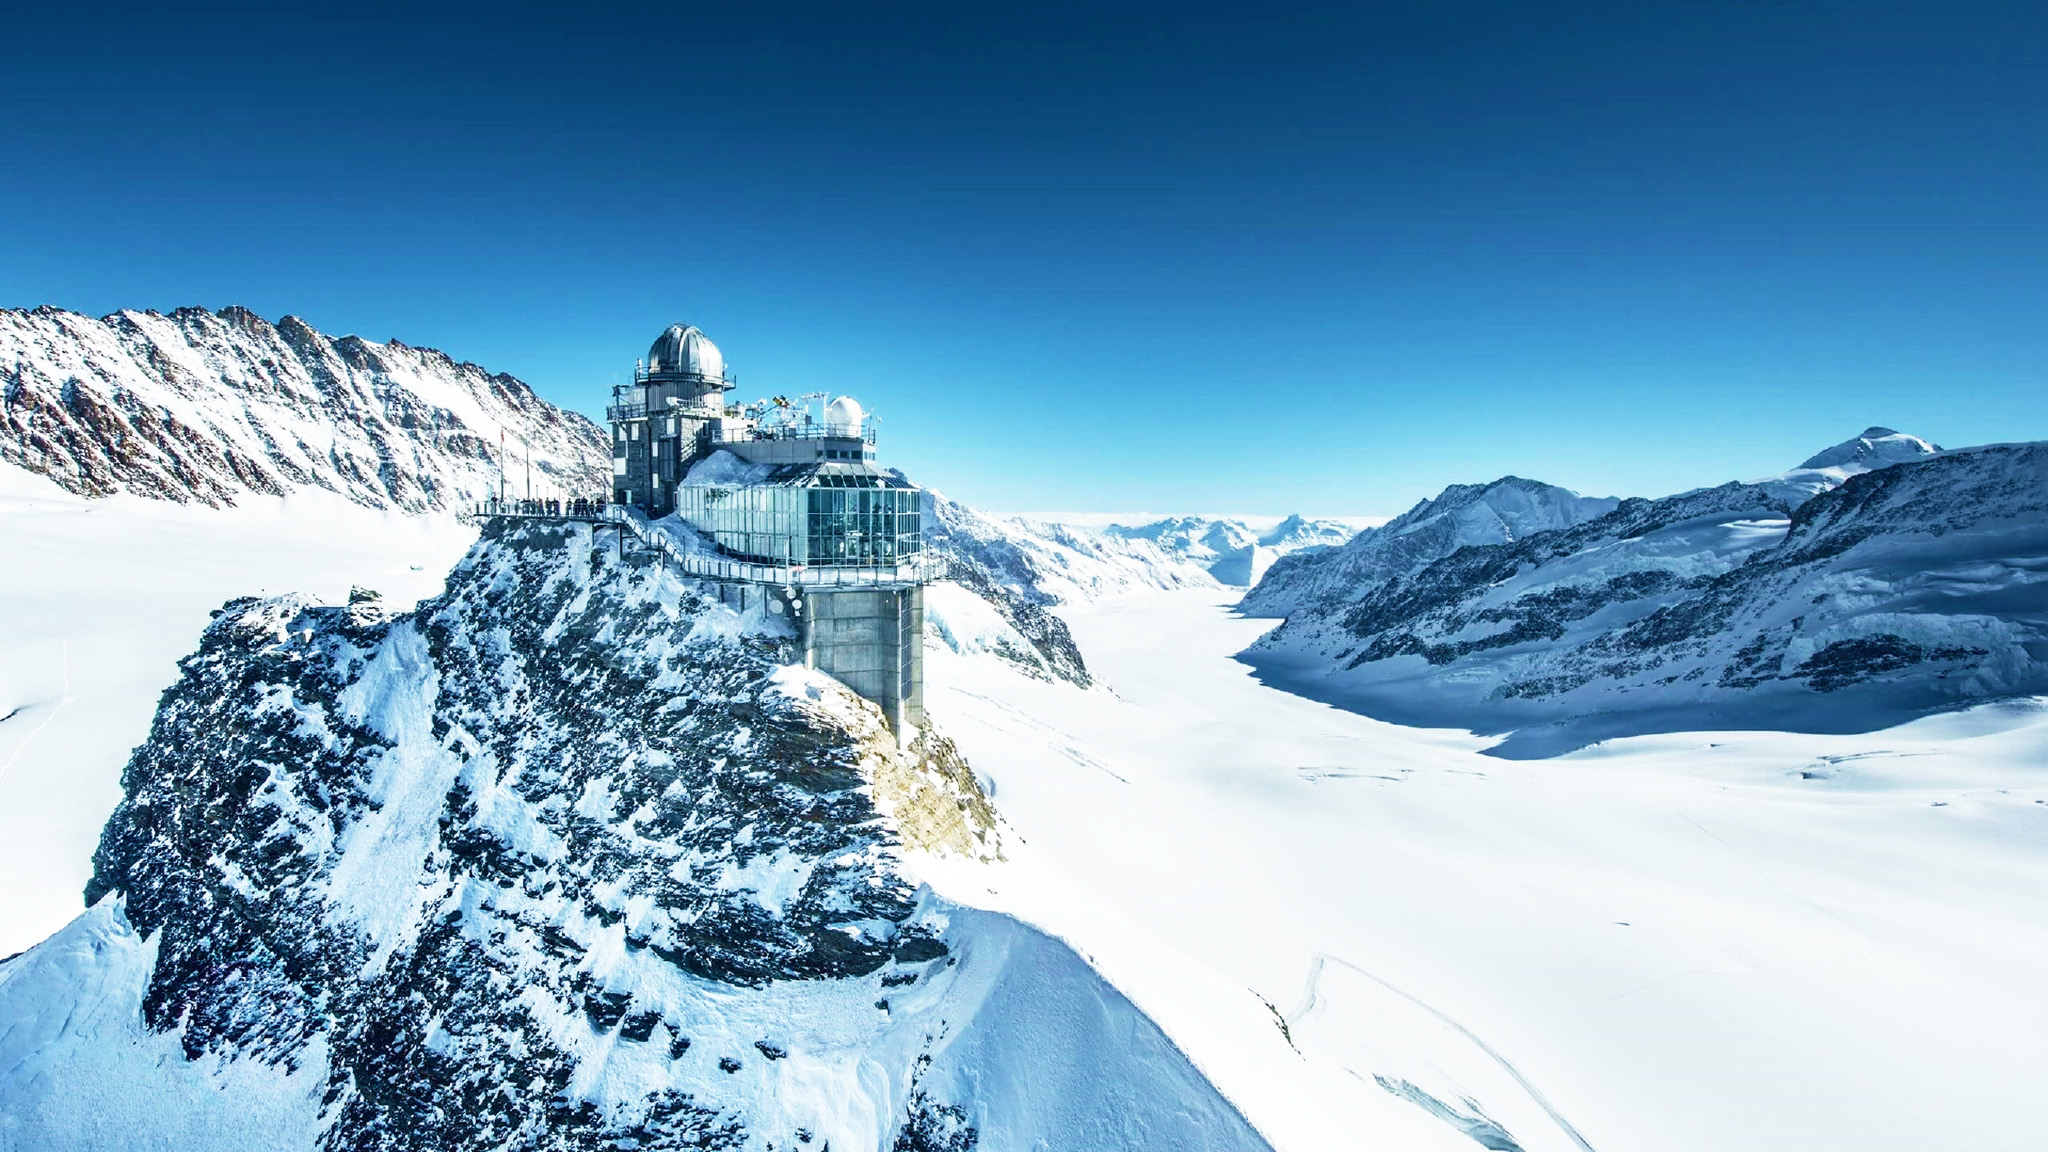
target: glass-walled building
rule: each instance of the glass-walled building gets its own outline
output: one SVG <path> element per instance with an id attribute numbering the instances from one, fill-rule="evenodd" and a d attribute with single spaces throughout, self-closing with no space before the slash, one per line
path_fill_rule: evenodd
<path id="1" fill-rule="evenodd" d="M 862 464 L 825 464 L 779 470 L 765 482 L 735 486 L 685 483 L 676 489 L 677 515 L 711 536 L 724 552 L 752 561 L 819 567 L 894 567 L 918 557 L 921 547 L 920 493 L 913 485 Z"/>

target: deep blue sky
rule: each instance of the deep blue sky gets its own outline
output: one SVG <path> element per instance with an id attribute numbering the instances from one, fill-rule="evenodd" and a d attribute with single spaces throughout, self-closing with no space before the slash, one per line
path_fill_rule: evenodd
<path id="1" fill-rule="evenodd" d="M 742 394 L 848 389 L 884 415 L 883 456 L 927 483 L 994 509 L 1392 513 L 1448 484 L 1514 472 L 1601 494 L 1653 494 L 1779 470 L 1876 422 L 1957 444 L 2048 435 L 2048 5 L 1888 4 L 1362 5 L 727 5 L 646 10 L 309 11 L 44 5 L 6 18 L 0 101 L 0 305 L 111 309 L 240 303 L 337 332 L 427 345 L 527 378 L 548 398 L 597 414 L 608 386 L 671 319 L 703 326 L 742 373 Z"/>

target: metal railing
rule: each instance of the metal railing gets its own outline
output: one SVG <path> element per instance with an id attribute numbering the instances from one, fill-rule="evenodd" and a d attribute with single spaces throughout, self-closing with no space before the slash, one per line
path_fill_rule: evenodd
<path id="1" fill-rule="evenodd" d="M 927 551 L 887 567 L 851 567 L 764 563 L 690 550 L 666 531 L 651 524 L 637 508 L 615 504 L 608 507 L 608 519 L 620 523 L 644 542 L 651 544 L 685 574 L 713 579 L 805 587 L 850 587 L 891 588 L 917 586 L 945 578 L 948 568 L 944 556 Z"/>
<path id="2" fill-rule="evenodd" d="M 900 588 L 927 584 L 947 577 L 949 568 L 945 556 L 928 550 L 891 565 L 845 566 L 761 562 L 690 549 L 664 529 L 654 526 L 637 507 L 586 499 L 486 500 L 462 514 L 467 519 L 513 518 L 617 524 L 660 552 L 684 574 L 705 578 L 799 587 Z"/>
<path id="3" fill-rule="evenodd" d="M 871 425 L 824 423 L 814 423 L 751 428 L 745 431 L 717 429 L 710 438 L 712 443 L 725 443 L 788 440 L 843 439 L 858 440 L 870 445 L 876 444 L 877 429 Z"/>
<path id="4" fill-rule="evenodd" d="M 861 441 L 869 445 L 877 444 L 877 429 L 872 424 L 862 425 L 826 423 L 814 423 L 737 429 L 723 427 L 706 430 L 701 434 L 708 443 L 722 444 L 785 440 L 847 439 Z M 610 405 L 606 409 L 607 420 L 613 422 L 644 418 L 652 414 L 679 414 L 702 418 L 715 418 L 721 414 L 699 409 L 681 408 L 661 409 L 643 403 Z"/>
<path id="5" fill-rule="evenodd" d="M 607 519 L 606 508 L 610 506 L 606 501 L 595 499 L 504 499 L 488 498 L 471 506 L 464 516 L 477 519 L 500 517 L 601 521 Z"/>
<path id="6" fill-rule="evenodd" d="M 700 419 L 710 419 L 729 415 L 724 408 L 715 409 L 674 404 L 659 406 L 642 402 L 608 405 L 606 409 L 607 419 L 613 421 L 644 418 L 650 415 L 685 415 Z"/>
<path id="7" fill-rule="evenodd" d="M 738 378 L 737 373 L 728 369 L 721 375 L 710 375 L 698 372 L 679 369 L 651 368 L 644 364 L 636 365 L 634 372 L 634 384 L 639 385 L 668 382 L 700 382 L 714 384 L 729 388 L 736 386 Z"/>

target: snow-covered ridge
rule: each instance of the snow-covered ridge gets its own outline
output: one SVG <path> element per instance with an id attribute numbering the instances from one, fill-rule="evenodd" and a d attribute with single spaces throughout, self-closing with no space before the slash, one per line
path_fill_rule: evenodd
<path id="1" fill-rule="evenodd" d="M 2048 445 L 2026 444 L 1908 455 L 1909 462 L 1853 470 L 1841 484 L 1794 505 L 1778 484 L 1732 484 L 1655 500 L 1630 499 L 1602 517 L 1507 542 L 1469 546 L 1300 607 L 1245 655 L 1274 681 L 1396 722 L 1518 732 L 1508 751 L 1542 753 L 1617 734 L 1708 728 L 1781 728 L 1799 731 L 1865 731 L 1943 707 L 2048 690 Z M 1879 463 L 1849 455 L 1830 469 Z"/>
<path id="2" fill-rule="evenodd" d="M 1252 615 L 1290 615 L 1305 607 L 1324 609 L 1347 602 L 1382 581 L 1410 572 L 1466 546 L 1511 542 L 1535 533 L 1581 523 L 1612 510 L 1620 501 L 1611 497 L 1585 497 L 1563 488 L 1509 475 L 1487 484 L 1453 485 L 1383 525 L 1360 532 L 1339 548 L 1308 551 L 1276 561 L 1245 597 L 1241 609 Z"/>
<path id="3" fill-rule="evenodd" d="M 1839 485 L 1851 476 L 1896 464 L 1927 459 L 1944 451 L 1940 446 L 1921 438 L 1874 425 L 1855 437 L 1817 453 L 1793 470 L 1751 482 L 1766 488 L 1795 506 L 1816 495 Z"/>
<path id="4" fill-rule="evenodd" d="M 870 703 L 793 664 L 786 623 L 762 610 L 740 615 L 652 558 L 595 546 L 588 526 L 498 526 L 450 574 L 447 593 L 391 620 L 366 598 L 339 609 L 290 598 L 231 602 L 188 659 L 124 777 L 125 797 L 96 854 L 91 911 L 0 973 L 0 1148 L 160 1147 L 489 1151 L 543 1147 L 892 1148 L 924 1152 L 1052 1147 L 1264 1149 L 1264 1143 L 1151 1022 L 1065 946 L 1007 917 L 958 907 L 919 888 L 914 862 L 940 855 L 965 867 L 998 851 L 992 811 L 958 752 L 935 732 L 900 747 Z"/>
<path id="5" fill-rule="evenodd" d="M 119 492 L 222 507 L 249 493 L 277 496 L 308 488 L 325 488 L 369 507 L 421 512 L 453 509 L 495 492 L 502 479 L 523 492 L 530 455 L 532 483 L 552 493 L 599 495 L 609 489 L 609 450 L 604 434 L 588 420 L 539 399 L 525 383 L 429 349 L 322 334 L 293 316 L 272 325 L 244 308 L 184 308 L 171 313 L 124 311 L 99 319 L 45 306 L 32 311 L 0 309 L 0 458 L 90 497 Z"/>
<path id="6" fill-rule="evenodd" d="M 1309 548 L 1340 545 L 1352 539 L 1358 529 L 1336 520 L 1312 520 L 1293 514 L 1263 532 L 1239 519 L 1197 516 L 1172 517 L 1140 525 L 1110 524 L 1101 531 L 1104 536 L 1126 540 L 1148 541 L 1168 554 L 1200 564 L 1221 584 L 1249 587 L 1257 583 L 1277 558 Z"/>

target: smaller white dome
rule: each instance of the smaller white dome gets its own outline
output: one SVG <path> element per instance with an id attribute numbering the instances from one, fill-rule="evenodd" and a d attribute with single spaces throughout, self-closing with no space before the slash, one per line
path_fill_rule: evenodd
<path id="1" fill-rule="evenodd" d="M 824 419 L 828 433 L 858 435 L 865 416 L 862 406 L 850 396 L 841 396 L 831 401 L 825 408 Z"/>

